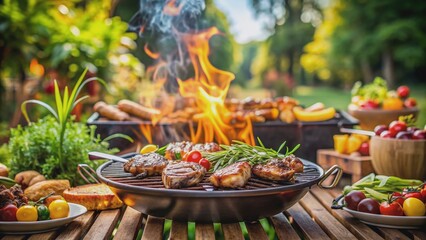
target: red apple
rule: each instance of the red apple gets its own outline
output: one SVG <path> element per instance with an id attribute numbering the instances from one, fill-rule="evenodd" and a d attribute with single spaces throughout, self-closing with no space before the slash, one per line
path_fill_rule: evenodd
<path id="1" fill-rule="evenodd" d="M 369 142 L 363 142 L 359 148 L 358 151 L 362 156 L 368 156 L 370 155 L 369 150 Z"/>
<path id="2" fill-rule="evenodd" d="M 397 88 L 397 93 L 400 98 L 405 98 L 409 96 L 410 91 L 409 87 L 405 86 L 401 86 Z"/>
<path id="3" fill-rule="evenodd" d="M 363 109 L 375 109 L 379 108 L 379 104 L 376 102 L 372 100 L 368 100 L 366 101 L 363 103 L 362 103 L 360 107 Z"/>
<path id="4" fill-rule="evenodd" d="M 396 121 L 392 121 L 389 125 L 389 131 L 392 137 L 395 137 L 398 132 L 405 131 L 407 130 L 407 126 L 405 122 L 394 120 Z"/>
<path id="5" fill-rule="evenodd" d="M 417 101 L 413 98 L 407 98 L 404 102 L 404 106 L 408 108 L 412 108 L 417 106 Z"/>

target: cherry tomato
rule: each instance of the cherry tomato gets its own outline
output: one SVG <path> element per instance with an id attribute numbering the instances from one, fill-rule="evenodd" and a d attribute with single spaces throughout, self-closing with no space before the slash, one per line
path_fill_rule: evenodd
<path id="1" fill-rule="evenodd" d="M 380 204 L 375 200 L 370 198 L 366 198 L 362 200 L 359 202 L 357 210 L 361 212 L 363 212 L 375 214 L 380 214 Z"/>
<path id="2" fill-rule="evenodd" d="M 16 213 L 16 217 L 18 221 L 37 221 L 38 217 L 37 209 L 34 206 L 30 205 L 24 205 L 19 208 Z"/>
<path id="3" fill-rule="evenodd" d="M 404 196 L 406 199 L 411 198 L 416 198 L 423 201 L 423 198 L 420 192 L 406 192 L 408 193 L 404 194 Z"/>
<path id="4" fill-rule="evenodd" d="M 359 153 L 363 156 L 368 156 L 370 155 L 369 146 L 369 142 L 363 142 L 360 146 L 358 150 Z"/>
<path id="5" fill-rule="evenodd" d="M 423 200 L 423 202 L 425 202 L 426 204 L 426 184 L 421 190 L 420 192 L 422 196 Z"/>
<path id="6" fill-rule="evenodd" d="M 43 220 L 47 220 L 50 219 L 50 213 L 48 207 L 45 206 L 47 205 L 42 205 L 44 204 L 37 206 L 38 219 L 39 221 Z"/>
<path id="7" fill-rule="evenodd" d="M 357 210 L 358 205 L 360 201 L 366 198 L 365 194 L 363 192 L 359 191 L 352 191 L 346 195 L 344 199 L 346 204 L 346 207 L 353 210 Z"/>
<path id="8" fill-rule="evenodd" d="M 404 215 L 403 209 L 401 205 L 396 201 L 389 203 L 387 201 L 380 203 L 380 213 L 383 215 L 402 216 Z"/>
<path id="9" fill-rule="evenodd" d="M 405 122 L 394 120 L 396 121 L 392 121 L 389 126 L 389 131 L 392 137 L 395 137 L 398 132 L 405 131 L 407 130 L 407 126 Z"/>
<path id="10" fill-rule="evenodd" d="M 200 165 L 204 167 L 208 172 L 209 170 L 211 166 L 211 165 L 210 161 L 204 158 L 201 158 L 199 162 Z"/>
<path id="11" fill-rule="evenodd" d="M 193 150 L 195 151 L 192 151 L 187 154 L 185 154 L 184 159 L 184 160 L 188 162 L 192 162 L 199 163 L 200 159 L 201 161 L 202 155 L 199 151 Z"/>
<path id="12" fill-rule="evenodd" d="M 426 211 L 425 206 L 425 204 L 420 200 L 416 198 L 407 198 L 404 202 L 403 206 L 403 210 L 406 216 L 424 216 Z"/>
<path id="13" fill-rule="evenodd" d="M 49 205 L 50 217 L 51 219 L 55 219 L 67 217 L 69 213 L 69 207 L 68 203 L 64 200 L 55 200 Z"/>
<path id="14" fill-rule="evenodd" d="M 403 85 L 403 86 L 398 87 L 397 89 L 397 93 L 400 98 L 405 98 L 409 96 L 410 91 L 409 87 Z"/>
<path id="15" fill-rule="evenodd" d="M 7 205 L 0 209 L 0 221 L 17 221 L 16 214 L 16 213 L 18 209 L 14 204 L 7 204 Z"/>
<path id="16" fill-rule="evenodd" d="M 393 194 L 392 192 L 391 200 L 397 202 L 402 206 L 403 206 L 403 201 L 404 203 L 405 199 L 402 194 L 398 192 L 394 192 Z"/>

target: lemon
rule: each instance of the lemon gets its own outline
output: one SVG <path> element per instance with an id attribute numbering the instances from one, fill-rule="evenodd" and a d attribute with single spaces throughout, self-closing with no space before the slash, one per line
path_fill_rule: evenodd
<path id="1" fill-rule="evenodd" d="M 158 146 L 153 144 L 149 144 L 145 146 L 140 150 L 140 154 L 144 154 L 154 152 L 158 149 Z"/>

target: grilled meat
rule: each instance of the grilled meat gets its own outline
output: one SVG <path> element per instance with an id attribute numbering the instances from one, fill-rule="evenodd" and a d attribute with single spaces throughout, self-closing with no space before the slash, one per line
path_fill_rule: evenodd
<path id="1" fill-rule="evenodd" d="M 295 173 L 302 173 L 304 170 L 304 166 L 301 160 L 294 155 L 289 155 L 284 158 L 283 161 L 287 162 L 289 167 L 295 171 Z"/>
<path id="2" fill-rule="evenodd" d="M 255 164 L 252 168 L 253 174 L 261 178 L 269 180 L 282 181 L 292 181 L 294 180 L 293 175 L 294 177 L 295 170 L 294 170 L 289 167 L 289 163 L 280 159 L 272 159 L 272 160 L 265 164 Z"/>
<path id="3" fill-rule="evenodd" d="M 218 151 L 220 150 L 220 146 L 216 143 L 210 142 L 212 143 L 199 144 L 195 144 L 191 142 L 185 141 L 181 141 L 183 142 L 179 142 L 171 143 L 167 146 L 165 156 L 167 159 L 174 160 L 179 159 L 179 154 L 182 158 L 186 153 L 192 152 L 190 151 L 195 150 L 202 152 L 213 152 Z"/>
<path id="4" fill-rule="evenodd" d="M 218 170 L 211 175 L 209 179 L 212 184 L 216 187 L 225 188 L 233 188 L 244 187 L 251 175 L 251 165 L 247 162 L 237 162 L 222 169 Z"/>
<path id="5" fill-rule="evenodd" d="M 165 187 L 174 189 L 179 188 L 183 188 L 196 185 L 202 180 L 206 172 L 205 168 L 198 164 L 193 162 L 188 162 L 180 161 L 178 162 L 172 162 L 167 165 L 164 169 L 162 173 L 162 180 Z"/>
<path id="6" fill-rule="evenodd" d="M 147 154 L 137 155 L 133 157 L 127 162 L 123 165 L 124 171 L 129 172 L 139 178 L 143 178 L 149 176 L 160 175 L 169 162 L 169 161 L 162 156 L 156 153 L 149 153 Z"/>

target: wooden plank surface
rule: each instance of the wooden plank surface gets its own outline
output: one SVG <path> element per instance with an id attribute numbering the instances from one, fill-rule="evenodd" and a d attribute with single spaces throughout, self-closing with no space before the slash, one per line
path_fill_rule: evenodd
<path id="1" fill-rule="evenodd" d="M 88 212 L 72 221 L 66 228 L 62 230 L 57 238 L 57 240 L 74 240 L 81 239 L 84 234 L 88 231 L 90 227 L 93 223 L 95 219 L 97 214 L 93 211 L 88 211 Z"/>
<path id="2" fill-rule="evenodd" d="M 195 228 L 195 239 L 198 240 L 204 240 L 215 239 L 214 227 L 213 224 L 206 224 L 196 223 Z"/>
<path id="3" fill-rule="evenodd" d="M 287 210 L 287 213 L 292 217 L 295 224 L 299 227 L 301 232 L 306 239 L 330 239 L 328 236 L 317 223 L 313 221 L 309 214 L 301 207 L 299 203 L 294 204 L 291 208 Z"/>
<path id="4" fill-rule="evenodd" d="M 424 230 L 423 231 L 417 230 L 410 230 L 408 231 L 412 236 L 414 240 L 422 240 L 426 239 L 426 233 L 425 229 L 426 227 L 422 229 Z"/>
<path id="5" fill-rule="evenodd" d="M 349 213 L 343 210 L 331 210 L 331 204 L 334 198 L 328 191 L 321 189 L 317 187 L 313 187 L 310 191 L 323 206 L 340 222 L 347 228 L 359 239 L 366 239 L 373 240 L 377 239 L 378 240 L 383 238 L 366 225 L 362 223 L 355 218 Z"/>
<path id="6" fill-rule="evenodd" d="M 3 240 L 22 240 L 26 238 L 26 236 L 24 235 L 8 235 L 4 236 L 0 239 Z"/>
<path id="7" fill-rule="evenodd" d="M 147 222 L 146 222 L 142 237 L 142 240 L 161 240 L 163 237 L 164 222 L 165 220 L 164 219 L 150 216 L 148 216 Z"/>
<path id="8" fill-rule="evenodd" d="M 255 222 L 247 222 L 245 223 L 250 239 L 263 240 L 267 240 L 269 239 L 268 236 L 262 226 L 258 221 L 253 221 Z"/>
<path id="9" fill-rule="evenodd" d="M 130 240 L 135 239 L 142 224 L 142 220 L 143 216 L 142 213 L 130 207 L 127 207 L 122 218 L 117 230 L 117 231 L 114 236 L 114 239 L 121 240 L 125 240 L 129 239 Z"/>
<path id="10" fill-rule="evenodd" d="M 34 234 L 29 237 L 28 240 L 48 240 L 55 239 L 55 238 L 58 234 L 58 232 L 54 231 L 51 231 L 47 232 L 38 234 Z"/>
<path id="11" fill-rule="evenodd" d="M 169 239 L 171 240 L 188 239 L 188 223 L 186 222 L 173 221 L 171 226 L 170 235 Z"/>
<path id="12" fill-rule="evenodd" d="M 243 240 L 244 238 L 244 236 L 242 232 L 241 227 L 239 223 L 233 223 L 229 224 L 221 224 L 221 227 L 224 235 L 224 239 L 228 240 Z"/>
<path id="13" fill-rule="evenodd" d="M 312 195 L 309 191 L 300 201 L 301 204 L 304 208 L 314 219 L 322 228 L 332 239 L 358 239 L 326 210 Z"/>
<path id="14" fill-rule="evenodd" d="M 275 231 L 277 235 L 278 239 L 300 239 L 299 235 L 297 233 L 291 225 L 288 220 L 284 215 L 285 214 L 281 213 L 270 218 L 270 221 L 274 227 Z"/>
<path id="15" fill-rule="evenodd" d="M 116 209 L 114 210 L 107 210 L 101 211 L 90 229 L 83 239 L 89 239 L 87 240 L 96 239 L 109 239 L 114 229 L 120 215 L 120 213 L 121 209 Z"/>

